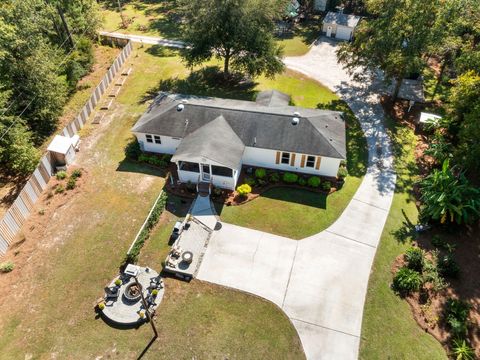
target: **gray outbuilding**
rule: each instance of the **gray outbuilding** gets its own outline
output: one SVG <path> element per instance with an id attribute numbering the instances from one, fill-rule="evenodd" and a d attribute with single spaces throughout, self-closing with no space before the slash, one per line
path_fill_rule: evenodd
<path id="1" fill-rule="evenodd" d="M 353 15 L 335 12 L 328 12 L 324 19 L 323 24 L 322 31 L 324 35 L 341 40 L 351 41 L 353 37 L 355 30 L 361 18 L 360 16 Z"/>

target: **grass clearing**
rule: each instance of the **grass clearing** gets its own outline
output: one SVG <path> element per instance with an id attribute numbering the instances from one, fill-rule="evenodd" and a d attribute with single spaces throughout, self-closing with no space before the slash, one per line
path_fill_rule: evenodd
<path id="1" fill-rule="evenodd" d="M 406 221 L 417 223 L 418 213 L 414 199 L 411 194 L 413 184 L 416 177 L 416 165 L 414 157 L 416 138 L 412 130 L 402 125 L 390 121 L 388 125 L 390 136 L 394 143 L 395 165 L 397 172 L 397 186 L 392 205 L 375 258 L 371 273 L 364 311 L 360 355 L 360 359 L 447 359 L 446 353 L 438 341 L 421 329 L 413 318 L 408 303 L 393 293 L 390 286 L 392 280 L 391 267 L 394 259 L 408 248 L 411 243 L 411 238 L 400 240 L 399 233 L 404 226 Z"/>
<path id="2" fill-rule="evenodd" d="M 124 147 L 132 138 L 130 128 L 147 107 L 150 98 L 149 91 L 157 87 L 160 80 L 188 77 L 188 72 L 174 54 L 147 47 L 136 48 L 130 60 L 133 70 L 113 107 L 114 116 L 110 122 L 90 131 L 84 140 L 77 161 L 84 169 L 80 191 L 57 208 L 50 208 L 44 203 L 46 214 L 28 222 L 25 228 L 26 240 L 8 255 L 15 259 L 16 270 L 0 277 L 0 287 L 3 295 L 0 299 L 0 359 L 23 358 L 62 358 L 89 359 L 98 357 L 137 358 L 149 343 L 152 335 L 149 325 L 133 330 L 118 330 L 107 325 L 93 312 L 93 303 L 102 295 L 102 289 L 115 275 L 130 244 L 163 186 L 163 173 L 143 165 L 125 160 Z M 146 353 L 145 359 L 172 358 L 266 358 L 303 359 L 304 355 L 297 334 L 288 319 L 275 305 L 259 298 L 232 290 L 196 281 L 187 284 L 167 278 L 165 298 L 158 310 L 157 323 L 161 334 Z M 176 216 L 181 216 L 180 200 L 170 198 L 169 202 L 178 203 L 177 212 L 166 213 L 141 252 L 140 263 L 149 265 L 158 270 L 167 250 L 166 242 Z"/>

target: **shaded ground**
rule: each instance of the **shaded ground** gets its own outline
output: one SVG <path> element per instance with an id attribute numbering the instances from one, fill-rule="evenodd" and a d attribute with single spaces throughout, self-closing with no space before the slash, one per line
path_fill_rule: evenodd
<path id="1" fill-rule="evenodd" d="M 93 66 L 92 72 L 83 77 L 78 83 L 76 92 L 70 98 L 64 107 L 63 115 L 59 118 L 57 129 L 61 129 L 75 117 L 91 95 L 92 91 L 98 84 L 105 74 L 120 51 L 120 49 L 104 46 L 94 45 L 94 52 L 95 62 Z M 18 177 L 14 178 L 4 177 L 0 173 L 0 219 L 5 213 L 16 198 L 26 182 L 28 178 Z M 41 151 L 45 151 L 47 147 L 54 135 L 46 139 L 40 149 Z"/>
<path id="2" fill-rule="evenodd" d="M 321 16 L 314 16 L 314 17 L 295 26 L 292 31 L 277 36 L 278 43 L 284 47 L 284 56 L 300 56 L 306 54 L 310 48 L 311 44 L 321 35 L 322 21 Z"/>
<path id="3" fill-rule="evenodd" d="M 87 125 L 82 131 L 83 137 L 81 149 L 76 161 L 86 172 L 77 191 L 53 197 L 63 201 L 57 204 L 42 202 L 37 205 L 37 211 L 44 210 L 43 214 L 33 215 L 26 225 L 23 237 L 7 257 L 17 265 L 11 273 L 0 275 L 0 334 L 0 358 L 89 358 L 104 357 L 137 358 L 151 340 L 151 330 L 147 325 L 135 330 L 121 331 L 110 327 L 97 317 L 93 309 L 94 303 L 102 294 L 103 287 L 115 276 L 129 246 L 163 185 L 163 173 L 125 159 L 123 148 L 131 140 L 130 128 L 148 106 L 143 100 L 146 91 L 156 86 L 159 80 L 178 76 L 185 77 L 188 72 L 175 57 L 162 57 L 151 54 L 144 48 L 134 51 L 129 62 L 135 61 L 134 68 L 110 113 L 100 126 Z M 184 283 L 168 279 L 166 283 L 167 292 L 158 312 L 159 337 L 146 353 L 145 358 L 273 358 L 300 359 L 304 357 L 297 334 L 284 314 L 272 304 L 252 296 L 199 282 Z M 159 271 L 166 246 L 164 242 L 170 231 L 170 218 L 184 213 L 180 206 L 169 215 L 168 211 L 144 249 L 152 252 L 152 257 L 142 254 L 141 259 Z"/>

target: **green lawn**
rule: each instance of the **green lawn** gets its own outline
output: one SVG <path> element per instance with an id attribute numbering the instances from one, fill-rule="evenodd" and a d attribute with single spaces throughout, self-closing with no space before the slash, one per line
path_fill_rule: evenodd
<path id="1" fill-rule="evenodd" d="M 408 129 L 401 125 L 389 123 L 390 135 L 394 141 L 395 157 L 395 163 L 398 177 L 396 191 L 390 213 L 376 255 L 370 278 L 363 319 L 360 358 L 365 360 L 374 359 L 447 359 L 446 354 L 440 343 L 420 328 L 414 320 L 408 304 L 394 293 L 389 287 L 392 279 L 391 266 L 395 258 L 402 253 L 409 247 L 412 240 L 411 236 L 405 236 L 403 230 L 406 222 L 416 223 L 418 215 L 414 200 L 411 194 L 412 186 L 416 176 L 416 166 L 413 153 L 415 148 L 416 138 L 412 130 Z"/>
<path id="2" fill-rule="evenodd" d="M 325 94 L 325 88 L 320 87 L 315 91 L 317 83 L 304 79 L 306 89 L 311 90 L 311 96 L 319 95 L 318 99 L 328 98 L 330 103 L 317 103 L 316 107 L 345 111 L 347 122 L 347 166 L 349 174 L 342 189 L 327 196 L 326 195 L 305 190 L 286 188 L 275 188 L 265 192 L 260 197 L 240 206 L 222 206 L 217 204 L 217 210 L 223 221 L 230 223 L 296 239 L 300 239 L 310 236 L 327 228 L 338 218 L 350 201 L 361 182 L 366 171 L 368 154 L 365 138 L 357 120 L 351 111 L 344 102 L 337 100 L 331 100 L 335 95 L 331 93 Z M 307 96 L 297 103 L 312 107 L 315 100 Z"/>
<path id="3" fill-rule="evenodd" d="M 96 134 L 99 128 L 88 125 L 79 158 L 85 172 L 81 181 L 85 181 L 75 199 L 56 209 L 48 209 L 44 219 L 45 224 L 35 223 L 35 234 L 27 237 L 25 244 L 40 241 L 50 244 L 35 251 L 28 261 L 15 260 L 16 268 L 11 274 L 2 275 L 1 282 L 9 276 L 18 276 L 18 288 L 9 294 L 3 294 L 0 303 L 0 359 L 37 358 L 53 358 L 91 359 L 98 357 L 137 358 L 151 340 L 151 330 L 147 325 L 134 330 L 119 330 L 108 326 L 93 312 L 93 303 L 101 296 L 103 288 L 116 274 L 128 248 L 164 183 L 163 174 L 142 165 L 126 161 L 122 148 L 131 140 L 130 128 L 146 109 L 153 90 L 162 80 L 187 77 L 188 73 L 174 53 L 154 48 L 136 48 L 129 61 L 133 70 L 113 107 L 115 117 L 101 135 Z M 144 357 L 153 359 L 232 358 L 253 359 L 266 358 L 303 359 L 304 355 L 297 334 L 286 316 L 273 304 L 256 297 L 225 288 L 195 281 L 189 284 L 168 278 L 166 295 L 158 311 L 159 339 L 154 342 Z M 168 237 L 173 221 L 183 213 L 178 199 L 173 198 L 168 201 L 178 205 L 176 211 L 170 208 L 146 244 L 139 261 L 160 271 L 166 253 Z M 245 92 L 238 89 L 235 96 L 243 96 Z M 19 246 L 16 250 L 22 255 L 23 247 Z M 254 95 L 255 91 L 247 92 L 248 97 Z M 221 94 L 221 89 L 209 90 Z M 91 141 L 92 147 L 86 145 Z"/>

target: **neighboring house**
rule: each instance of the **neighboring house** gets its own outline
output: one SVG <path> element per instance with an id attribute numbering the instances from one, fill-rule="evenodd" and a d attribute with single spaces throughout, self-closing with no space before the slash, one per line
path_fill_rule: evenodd
<path id="1" fill-rule="evenodd" d="M 142 150 L 148 152 L 172 154 L 172 160 L 177 166 L 178 177 L 181 182 L 210 182 L 219 187 L 235 190 L 242 166 L 260 167 L 331 177 L 336 177 L 341 160 L 346 159 L 346 150 L 345 123 L 340 112 L 296 107 L 289 105 L 291 99 L 288 95 L 275 91 L 266 91 L 258 94 L 256 102 L 161 93 L 132 129 L 140 144 Z"/>
<path id="2" fill-rule="evenodd" d="M 323 21 L 322 33 L 329 37 L 335 38 L 337 39 L 350 41 L 353 38 L 355 30 L 361 18 L 360 16 L 346 14 L 338 12 L 328 12 Z"/>
<path id="3" fill-rule="evenodd" d="M 314 11 L 325 11 L 327 7 L 327 0 L 314 0 L 313 7 Z"/>

